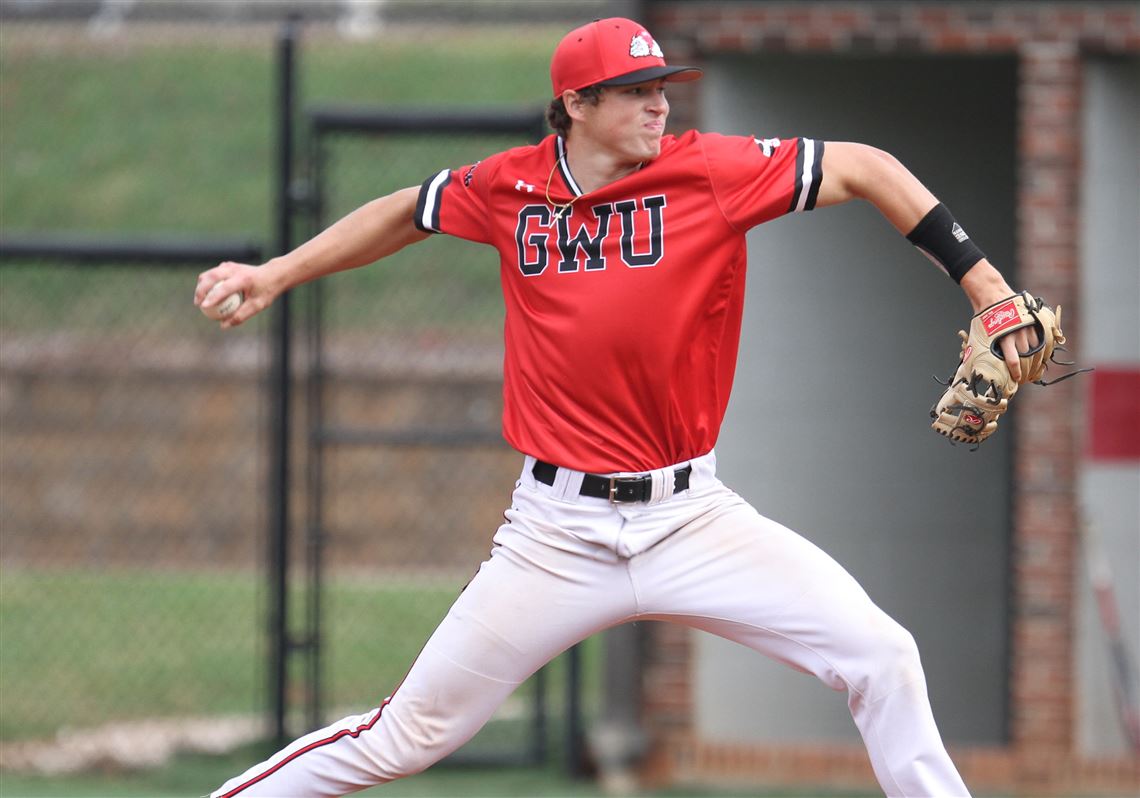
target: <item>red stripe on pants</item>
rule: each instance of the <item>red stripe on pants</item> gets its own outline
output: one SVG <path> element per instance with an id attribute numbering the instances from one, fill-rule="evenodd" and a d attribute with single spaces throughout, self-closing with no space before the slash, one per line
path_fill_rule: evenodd
<path id="1" fill-rule="evenodd" d="M 249 780 L 221 796 L 221 798 L 233 798 L 248 788 L 271 776 L 283 767 L 304 754 L 338 741 L 346 737 L 357 738 L 364 732 L 373 728 L 380 718 L 384 709 L 391 700 L 390 696 L 381 705 L 374 716 L 369 722 L 354 729 L 343 729 L 327 738 L 314 742 L 290 755 L 263 773 Z"/>

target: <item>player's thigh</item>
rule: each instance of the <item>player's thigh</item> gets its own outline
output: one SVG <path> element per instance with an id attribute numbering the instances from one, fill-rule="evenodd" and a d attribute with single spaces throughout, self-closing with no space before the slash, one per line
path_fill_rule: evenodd
<path id="1" fill-rule="evenodd" d="M 383 712 L 384 724 L 371 743 L 378 770 L 391 778 L 419 770 L 456 749 L 482 726 L 504 699 L 541 666 L 575 643 L 632 615 L 632 593 L 622 564 L 602 563 L 557 549 L 512 531 L 508 526 L 495 537 L 499 543 L 460 595 L 426 644 Z"/>
<path id="2" fill-rule="evenodd" d="M 457 599 L 426 646 L 476 674 L 505 682 L 520 682 L 567 648 L 594 633 L 633 616 L 632 594 L 623 565 L 595 561 L 518 535 L 498 535 L 506 544 L 498 545 Z"/>
<path id="3" fill-rule="evenodd" d="M 759 514 L 741 498 L 726 497 L 720 508 L 684 528 L 636 563 L 635 583 L 645 611 L 732 639 L 801 670 L 814 673 L 837 690 L 858 677 L 871 648 L 897 638 L 900 646 L 906 647 L 909 636 L 874 604 L 860 585 L 838 562 L 804 537 Z"/>

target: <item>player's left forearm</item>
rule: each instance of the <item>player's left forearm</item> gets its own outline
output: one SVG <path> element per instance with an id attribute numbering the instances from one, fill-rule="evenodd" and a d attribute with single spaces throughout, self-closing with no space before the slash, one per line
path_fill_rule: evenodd
<path id="1" fill-rule="evenodd" d="M 1010 296 L 1013 291 L 997 269 L 976 248 L 956 265 L 941 262 L 954 255 L 953 248 L 963 243 L 946 238 L 946 233 L 931 231 L 924 234 L 925 240 L 916 241 L 913 234 L 920 222 L 937 213 L 938 200 L 902 163 L 888 153 L 866 145 L 846 142 L 827 142 L 822 166 L 824 177 L 817 206 L 840 203 L 853 199 L 863 199 L 873 204 L 894 227 L 944 268 L 958 281 L 976 311 Z M 947 219 L 954 220 L 943 207 L 939 212 Z M 942 235 L 945 241 L 938 241 L 937 235 Z"/>

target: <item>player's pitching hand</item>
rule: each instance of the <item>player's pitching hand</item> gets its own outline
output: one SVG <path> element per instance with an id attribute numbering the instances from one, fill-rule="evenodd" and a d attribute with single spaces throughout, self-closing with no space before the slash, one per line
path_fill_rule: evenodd
<path id="1" fill-rule="evenodd" d="M 1002 276 L 987 260 L 983 259 L 967 272 L 961 281 L 961 286 L 970 300 L 975 314 L 1016 294 Z M 997 339 L 997 345 L 1012 380 L 1019 385 L 1029 380 L 1030 375 L 1022 375 L 1021 355 L 1034 351 L 1041 342 L 1036 328 L 1031 326 L 1023 326 Z"/>
<path id="2" fill-rule="evenodd" d="M 1011 377 L 1018 383 L 1024 383 L 1030 375 L 1022 375 L 1021 356 L 1028 354 L 1035 350 L 1040 342 L 1036 329 L 1032 328 L 1021 328 L 1000 338 L 998 344 L 1003 354 L 1004 361 L 1010 372 Z"/>
<path id="3" fill-rule="evenodd" d="M 266 276 L 266 272 L 254 266 L 232 262 L 225 262 L 199 275 L 194 295 L 194 305 L 205 312 L 216 307 L 232 294 L 240 292 L 242 299 L 235 311 L 217 320 L 223 329 L 237 327 L 271 304 L 276 295 Z"/>

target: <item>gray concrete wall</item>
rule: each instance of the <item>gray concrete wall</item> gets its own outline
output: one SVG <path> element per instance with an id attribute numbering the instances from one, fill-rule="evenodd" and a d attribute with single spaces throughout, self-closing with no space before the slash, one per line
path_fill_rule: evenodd
<path id="1" fill-rule="evenodd" d="M 718 450 L 722 477 L 765 514 L 802 533 L 843 562 L 882 607 L 911 630 L 920 644 L 939 727 L 950 741 L 993 743 L 1005 738 L 1010 435 L 1000 433 L 976 453 L 953 447 L 929 429 L 928 409 L 941 391 L 929 375 L 949 376 L 958 358 L 956 330 L 967 325 L 972 311 L 962 292 L 922 257 L 869 204 L 853 203 L 774 221 L 751 233 L 748 296 L 737 384 Z M 769 137 L 804 136 L 871 143 L 899 156 L 955 213 L 966 229 L 1013 282 L 1014 223 L 1015 63 L 1012 59 L 888 58 L 785 58 L 716 59 L 707 66 L 702 111 L 706 129 Z M 703 739 L 766 742 L 858 739 L 842 696 L 733 644 L 702 635 L 697 646 L 697 730 Z"/>
<path id="2" fill-rule="evenodd" d="M 1082 312 L 1078 321 L 1082 362 L 1140 370 L 1140 214 L 1140 59 L 1126 60 L 1094 61 L 1087 64 L 1084 77 L 1084 136 L 1082 190 Z M 1088 523 L 1094 528 L 1114 577 L 1125 645 L 1132 655 L 1131 668 L 1136 685 L 1140 685 L 1140 671 L 1136 658 L 1140 648 L 1140 462 L 1085 462 L 1080 481 L 1082 507 Z M 1088 754 L 1124 753 L 1128 751 L 1119 718 L 1105 631 L 1099 619 L 1087 572 L 1082 571 L 1079 583 L 1077 627 L 1077 744 Z"/>

